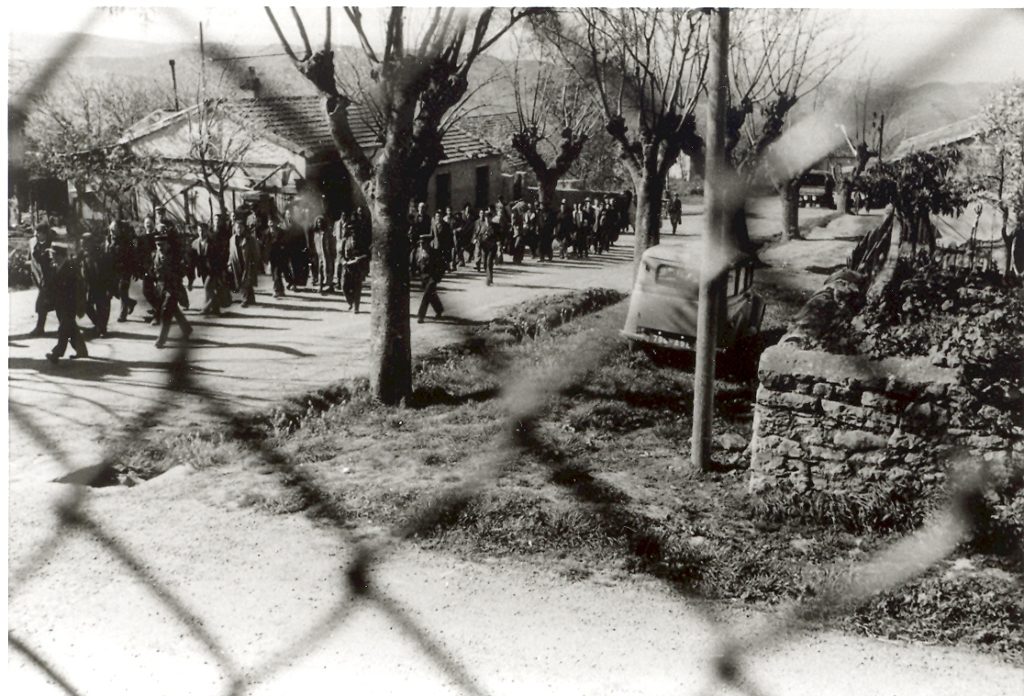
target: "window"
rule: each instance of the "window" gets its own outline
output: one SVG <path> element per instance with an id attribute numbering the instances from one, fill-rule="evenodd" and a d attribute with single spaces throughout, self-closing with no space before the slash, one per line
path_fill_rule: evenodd
<path id="1" fill-rule="evenodd" d="M 490 201 L 490 170 L 488 166 L 476 167 L 476 184 L 475 195 L 476 199 L 475 203 L 477 208 L 483 208 L 488 206 Z"/>
<path id="2" fill-rule="evenodd" d="M 451 173 L 440 173 L 435 176 L 435 210 L 442 211 L 451 206 Z"/>

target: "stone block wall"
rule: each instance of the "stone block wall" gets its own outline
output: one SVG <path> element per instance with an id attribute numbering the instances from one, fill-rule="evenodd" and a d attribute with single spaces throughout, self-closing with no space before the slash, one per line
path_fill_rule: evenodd
<path id="1" fill-rule="evenodd" d="M 944 480 L 946 454 L 958 447 L 980 452 L 1013 449 L 1021 452 L 1021 441 L 1013 443 L 993 434 L 997 413 L 980 408 L 960 384 L 957 370 L 932 366 L 927 358 L 871 360 L 862 356 L 834 354 L 797 348 L 784 342 L 765 351 L 760 359 L 752 444 L 751 489 L 757 491 L 769 489 L 800 490 L 808 489 L 855 491 L 865 489 L 880 481 L 894 483 L 912 475 L 926 483 Z"/>

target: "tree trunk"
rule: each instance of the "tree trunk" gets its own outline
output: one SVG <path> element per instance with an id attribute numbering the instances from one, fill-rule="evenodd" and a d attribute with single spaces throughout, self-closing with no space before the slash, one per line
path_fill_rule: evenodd
<path id="1" fill-rule="evenodd" d="M 799 179 L 791 179 L 783 184 L 779 190 L 782 209 L 782 240 L 800 239 L 799 224 L 799 192 L 800 188 Z"/>
<path id="2" fill-rule="evenodd" d="M 538 183 L 538 200 L 541 210 L 549 210 L 554 209 L 555 205 L 556 189 L 559 178 L 550 173 L 543 174 L 537 173 L 536 176 Z"/>
<path id="3" fill-rule="evenodd" d="M 641 256 L 645 250 L 660 243 L 661 212 L 664 187 L 665 181 L 655 173 L 645 172 L 634 178 L 634 184 L 636 191 L 636 207 L 634 253 L 634 267 L 638 267 Z"/>
<path id="4" fill-rule="evenodd" d="M 384 404 L 396 405 L 412 393 L 411 353 L 411 337 L 409 315 L 409 291 L 410 279 L 408 233 L 409 188 L 385 175 L 391 168 L 381 162 L 380 173 L 376 180 L 376 197 L 374 201 L 371 282 L 370 379 L 371 391 L 375 398 Z"/>
<path id="5" fill-rule="evenodd" d="M 837 178 L 834 194 L 837 210 L 841 215 L 846 215 L 850 214 L 849 197 L 849 191 L 851 183 L 841 178 Z"/>

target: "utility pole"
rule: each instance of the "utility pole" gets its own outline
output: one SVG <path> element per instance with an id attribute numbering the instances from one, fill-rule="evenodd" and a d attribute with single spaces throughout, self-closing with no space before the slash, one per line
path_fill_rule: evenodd
<path id="1" fill-rule="evenodd" d="M 694 468 L 703 471 L 709 468 L 711 460 L 715 362 L 718 332 L 718 322 L 723 300 L 725 259 L 723 253 L 728 232 L 729 178 L 725 165 L 725 137 L 726 115 L 729 99 L 728 63 L 729 25 L 729 8 L 712 9 L 708 74 L 708 107 L 705 190 L 704 196 L 705 224 L 702 239 L 703 258 L 701 262 L 697 324 L 697 340 L 694 373 L 693 426 L 691 449 L 691 460 Z"/>
<path id="2" fill-rule="evenodd" d="M 180 111 L 176 78 L 175 65 L 175 60 L 170 58 L 169 62 L 172 80 L 172 84 L 174 99 L 175 111 Z"/>
<path id="3" fill-rule="evenodd" d="M 877 156 L 879 163 L 882 161 L 883 151 L 883 142 L 885 122 L 885 115 L 883 112 L 880 117 L 878 132 L 878 146 L 877 150 L 878 154 Z"/>

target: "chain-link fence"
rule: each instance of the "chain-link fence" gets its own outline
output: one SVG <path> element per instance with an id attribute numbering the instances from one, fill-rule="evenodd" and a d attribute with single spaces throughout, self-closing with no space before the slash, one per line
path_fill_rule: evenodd
<path id="1" fill-rule="evenodd" d="M 554 398 L 577 385 L 586 374 L 602 362 L 611 341 L 582 353 L 578 352 L 527 380 L 502 374 L 505 421 L 496 441 L 465 465 L 474 472 L 452 488 L 443 489 L 382 541 L 367 541 L 351 535 L 347 512 L 334 497 L 323 495 L 326 485 L 263 438 L 252 438 L 249 421 L 233 411 L 206 389 L 201 375 L 189 369 L 190 353 L 186 342 L 167 368 L 167 394 L 197 394 L 240 446 L 246 448 L 287 485 L 303 495 L 323 502 L 321 517 L 331 523 L 340 551 L 351 556 L 333 606 L 292 645 L 261 663 L 255 670 L 244 668 L 202 623 L 203 607 L 191 606 L 170 589 L 168 581 L 154 572 L 143 551 L 129 546 L 90 510 L 84 485 L 72 487 L 54 510 L 57 526 L 27 559 L 10 569 L 9 601 L 14 600 L 40 569 L 58 555 L 70 534 L 77 532 L 118 560 L 125 574 L 135 577 L 202 648 L 222 675 L 226 694 L 242 694 L 284 668 L 292 659 L 318 645 L 349 620 L 358 604 L 372 605 L 387 615 L 460 690 L 474 694 L 485 693 L 473 666 L 461 663 L 437 636 L 436 627 L 424 625 L 377 583 L 378 564 L 395 544 L 433 528 L 437 520 L 459 509 L 492 486 L 509 465 L 540 447 L 533 428 Z M 931 517 L 918 531 L 898 541 L 868 562 L 808 594 L 814 598 L 797 604 L 760 630 L 739 633 L 707 603 L 692 603 L 717 629 L 719 645 L 715 662 L 709 666 L 709 691 L 725 685 L 751 695 L 764 693 L 748 675 L 743 663 L 757 649 L 786 640 L 806 627 L 806 621 L 846 612 L 873 595 L 898 586 L 949 555 L 980 521 L 977 500 L 984 485 L 983 466 L 963 484 L 949 508 Z M 823 157 L 837 144 L 836 113 L 822 110 L 786 132 L 782 140 L 785 165 L 796 170 Z M 17 159 L 22 128 L 36 98 L 50 89 L 63 64 L 73 55 L 88 30 L 104 18 L 104 10 L 94 10 L 79 34 L 67 40 L 9 110 L 11 151 Z M 135 416 L 110 443 L 92 473 L 92 480 L 104 479 L 144 431 L 171 411 L 176 399 L 163 398 Z M 8 644 L 68 694 L 78 694 L 75 674 L 64 670 L 58 658 L 44 657 L 30 641 L 11 630 Z M 59 439 L 36 424 L 31 413 L 13 403 L 9 411 L 12 427 L 23 430 L 71 472 L 72 459 Z M 174 10 L 160 10 L 150 21 L 175 27 L 185 36 L 191 35 L 190 21 Z M 959 34 L 981 36 L 998 15 L 980 13 Z M 904 76 L 937 68 L 947 54 L 943 52 L 902 68 Z M 490 367 L 497 373 L 501 363 L 495 359 Z M 279 101 L 280 108 L 288 110 L 288 101 Z"/>

